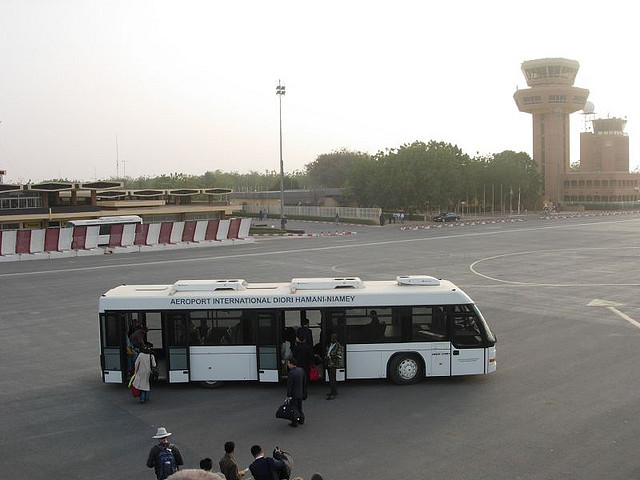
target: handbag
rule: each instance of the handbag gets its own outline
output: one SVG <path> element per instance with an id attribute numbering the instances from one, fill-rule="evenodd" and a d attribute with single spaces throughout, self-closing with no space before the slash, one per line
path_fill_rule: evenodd
<path id="1" fill-rule="evenodd" d="M 132 385 L 131 388 L 131 392 L 133 397 L 138 398 L 140 395 L 140 390 Z"/>
<path id="2" fill-rule="evenodd" d="M 153 383 L 157 383 L 159 379 L 159 371 L 157 366 L 152 366 L 155 362 L 155 357 L 151 354 L 149 358 L 150 364 L 150 371 L 151 369 L 150 377 L 150 381 Z"/>
<path id="3" fill-rule="evenodd" d="M 312 381 L 316 381 L 320 380 L 321 377 L 319 369 L 317 365 L 311 365 L 309 372 L 309 380 Z"/>
<path id="4" fill-rule="evenodd" d="M 140 390 L 133 386 L 133 383 L 135 378 L 135 374 L 133 374 L 130 379 L 128 383 L 128 388 L 131 390 L 132 396 L 136 398 L 140 396 Z"/>
<path id="5" fill-rule="evenodd" d="M 277 419 L 278 418 L 284 419 L 292 421 L 295 415 L 295 409 L 287 399 L 277 410 L 275 415 Z"/>

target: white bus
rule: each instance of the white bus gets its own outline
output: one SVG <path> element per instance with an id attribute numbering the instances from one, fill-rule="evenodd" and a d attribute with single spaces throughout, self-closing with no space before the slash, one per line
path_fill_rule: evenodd
<path id="1" fill-rule="evenodd" d="M 122 285 L 107 291 L 99 300 L 101 366 L 104 383 L 126 383 L 133 360 L 129 336 L 142 325 L 148 329 L 146 342 L 152 344 L 161 377 L 171 383 L 200 382 L 216 385 L 225 381 L 243 381 L 278 382 L 283 378 L 282 345 L 306 317 L 309 321 L 316 353 L 322 356 L 331 333 L 336 333 L 345 350 L 344 364 L 338 371 L 338 380 L 388 378 L 396 384 L 414 383 L 425 377 L 488 374 L 496 370 L 496 339 L 471 298 L 449 281 L 423 275 L 399 276 L 393 281 L 363 281 L 357 277 L 341 278 L 297 278 L 288 283 L 251 283 L 238 279 L 216 280 L 182 280 L 170 285 Z"/>
<path id="2" fill-rule="evenodd" d="M 112 226 L 115 225 L 143 224 L 142 217 L 135 215 L 128 215 L 126 216 L 121 216 L 101 217 L 92 219 L 80 220 L 70 220 L 66 222 L 66 226 L 77 227 L 91 227 L 96 226 L 100 227 L 98 241 L 98 245 L 103 246 L 108 245 Z"/>

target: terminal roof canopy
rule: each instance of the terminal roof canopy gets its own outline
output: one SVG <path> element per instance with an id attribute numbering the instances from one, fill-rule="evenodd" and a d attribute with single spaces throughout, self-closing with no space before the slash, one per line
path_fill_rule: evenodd
<path id="1" fill-rule="evenodd" d="M 93 182 L 82 183 L 82 189 L 97 190 L 104 190 L 118 188 L 123 188 L 123 182 L 103 181 L 97 181 Z"/>
<path id="2" fill-rule="evenodd" d="M 28 185 L 29 190 L 42 191 L 56 191 L 71 190 L 76 186 L 72 183 L 54 182 L 44 182 L 37 184 L 32 184 Z"/>

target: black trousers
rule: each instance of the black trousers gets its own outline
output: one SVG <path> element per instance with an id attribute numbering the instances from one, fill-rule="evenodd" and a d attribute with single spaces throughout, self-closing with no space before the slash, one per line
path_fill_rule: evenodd
<path id="1" fill-rule="evenodd" d="M 310 380 L 309 377 L 310 370 L 310 366 L 301 366 L 303 369 L 305 373 L 305 381 L 303 385 L 303 399 L 307 399 L 307 386 Z"/>
<path id="2" fill-rule="evenodd" d="M 292 423 L 296 424 L 297 423 L 304 423 L 305 419 L 305 416 L 302 407 L 303 402 L 302 398 L 295 398 L 295 397 L 291 399 L 291 403 L 295 409 L 295 413 L 296 417 L 292 420 Z"/>
<path id="3" fill-rule="evenodd" d="M 337 395 L 337 369 L 334 367 L 328 367 L 328 373 L 330 389 L 330 395 L 334 396 Z"/>

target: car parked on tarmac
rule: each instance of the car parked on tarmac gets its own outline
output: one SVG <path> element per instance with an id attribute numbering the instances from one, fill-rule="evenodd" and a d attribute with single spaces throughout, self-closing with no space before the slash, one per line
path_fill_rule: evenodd
<path id="1" fill-rule="evenodd" d="M 434 223 L 435 222 L 448 222 L 459 221 L 461 217 L 458 214 L 451 212 L 448 213 L 441 213 L 433 218 Z"/>

